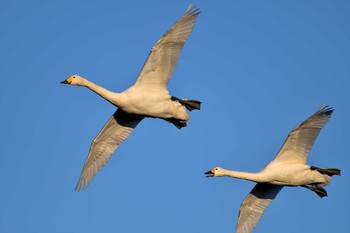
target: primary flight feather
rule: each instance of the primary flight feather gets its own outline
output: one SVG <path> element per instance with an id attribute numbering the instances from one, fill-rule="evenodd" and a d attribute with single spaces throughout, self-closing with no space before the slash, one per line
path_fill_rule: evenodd
<path id="1" fill-rule="evenodd" d="M 190 6 L 188 8 L 175 24 L 164 34 L 152 48 L 144 65 L 135 83 L 128 89 L 120 93 L 112 92 L 77 75 L 73 75 L 60 83 L 81 86 L 85 86 L 119 108 L 108 121 L 93 141 L 91 145 L 90 150 L 79 179 L 76 189 L 79 191 L 87 187 L 92 179 L 97 173 L 108 161 L 112 154 L 123 141 L 126 140 L 131 133 L 141 120 L 146 117 L 157 118 L 163 119 L 173 124 L 178 128 L 186 127 L 189 116 L 186 110 L 200 109 L 201 102 L 196 100 L 181 99 L 170 95 L 167 89 L 167 85 L 178 61 L 182 48 L 192 31 L 196 20 L 200 12 L 199 8 Z"/>
<path id="2" fill-rule="evenodd" d="M 277 155 L 266 167 L 259 172 L 255 173 L 232 171 L 217 167 L 205 173 L 209 177 L 215 177 L 226 176 L 253 181 L 257 183 L 242 203 L 240 208 L 238 222 L 236 228 L 236 233 L 251 233 L 260 220 L 265 210 L 284 186 L 299 186 L 304 187 L 314 192 L 321 197 L 327 196 L 327 192 L 323 187 L 329 183 L 332 175 L 340 175 L 340 170 L 335 168 L 319 168 L 314 166 L 310 166 L 305 164 L 309 153 L 320 131 L 329 120 L 334 110 L 330 107 L 326 106 L 321 106 L 314 114 L 291 131 Z"/>

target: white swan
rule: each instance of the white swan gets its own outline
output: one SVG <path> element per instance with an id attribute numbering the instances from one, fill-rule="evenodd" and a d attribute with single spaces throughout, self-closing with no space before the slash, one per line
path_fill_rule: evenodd
<path id="1" fill-rule="evenodd" d="M 322 106 L 318 111 L 291 131 L 277 155 L 264 169 L 257 173 L 242 172 L 225 170 L 219 167 L 214 168 L 206 173 L 207 177 L 214 177 L 227 176 L 257 182 L 255 186 L 242 203 L 240 208 L 238 222 L 236 228 L 236 233 L 248 233 L 252 231 L 261 218 L 264 211 L 284 186 L 301 186 L 313 191 L 320 197 L 328 196 L 323 186 L 328 184 L 332 175 L 340 175 L 340 170 L 333 168 L 319 168 L 314 166 L 310 166 L 305 164 L 309 153 L 320 131 L 327 122 L 333 113 L 333 109 L 327 106 Z"/>
<path id="2" fill-rule="evenodd" d="M 184 13 L 179 19 L 158 41 L 152 48 L 146 61 L 135 83 L 129 88 L 121 93 L 115 93 L 105 89 L 77 75 L 73 75 L 60 83 L 81 86 L 85 86 L 105 99 L 118 108 L 118 109 L 105 125 L 93 141 L 88 156 L 81 173 L 79 181 L 76 187 L 78 191 L 87 187 L 91 180 L 96 174 L 107 162 L 118 146 L 125 140 L 144 117 L 160 118 L 172 123 L 178 128 L 185 127 L 188 120 L 189 116 L 186 110 L 200 109 L 200 102 L 195 100 L 180 99 L 169 95 L 167 85 L 178 61 L 182 48 L 192 31 L 196 20 L 199 14 L 199 8 L 190 5 Z"/>

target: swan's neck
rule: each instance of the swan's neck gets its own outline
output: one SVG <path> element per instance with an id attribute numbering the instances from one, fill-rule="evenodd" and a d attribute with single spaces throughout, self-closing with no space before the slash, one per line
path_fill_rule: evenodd
<path id="1" fill-rule="evenodd" d="M 227 176 L 235 178 L 247 180 L 257 182 L 263 182 L 262 177 L 261 178 L 260 173 L 251 173 L 247 172 L 233 171 L 226 170 L 225 172 L 225 176 Z"/>
<path id="2" fill-rule="evenodd" d="M 120 94 L 108 90 L 92 82 L 87 80 L 84 81 L 84 86 L 85 86 L 108 101 L 114 105 L 120 107 L 120 102 L 121 102 L 120 98 Z"/>

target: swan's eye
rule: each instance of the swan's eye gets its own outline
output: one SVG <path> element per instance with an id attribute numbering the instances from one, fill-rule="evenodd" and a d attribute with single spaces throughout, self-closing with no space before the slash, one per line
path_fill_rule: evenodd
<path id="1" fill-rule="evenodd" d="M 75 77 L 76 76 L 73 76 L 73 80 Z"/>
<path id="2" fill-rule="evenodd" d="M 218 168 L 214 169 L 217 170 L 218 170 Z"/>

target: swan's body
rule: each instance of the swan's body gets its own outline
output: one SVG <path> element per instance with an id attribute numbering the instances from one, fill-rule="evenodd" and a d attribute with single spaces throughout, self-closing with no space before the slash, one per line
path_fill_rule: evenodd
<path id="1" fill-rule="evenodd" d="M 149 55 L 135 83 L 128 89 L 120 93 L 114 93 L 77 75 L 73 75 L 60 83 L 81 86 L 85 86 L 119 108 L 108 121 L 92 143 L 88 157 L 85 163 L 78 183 L 76 187 L 78 191 L 87 187 L 93 177 L 107 162 L 118 146 L 126 139 L 141 120 L 145 117 L 160 118 L 172 123 L 178 128 L 185 127 L 188 120 L 189 116 L 186 110 L 200 109 L 200 102 L 195 100 L 180 99 L 170 95 L 167 89 L 167 85 L 178 61 L 182 48 L 192 31 L 196 20 L 200 12 L 198 8 L 190 6 L 180 18 L 157 43 L 153 46 Z"/>
<path id="2" fill-rule="evenodd" d="M 274 163 L 270 163 L 261 171 L 257 173 L 244 172 L 232 171 L 222 169 L 215 171 L 215 176 L 229 176 L 235 178 L 247 180 L 259 183 L 268 183 L 276 185 L 285 186 L 300 186 L 308 184 L 318 184 L 327 185 L 329 181 L 326 175 L 321 174 L 316 170 L 311 170 L 309 166 L 304 164 Z"/>
<path id="3" fill-rule="evenodd" d="M 227 176 L 252 181 L 257 183 L 253 189 L 242 203 L 240 210 L 238 222 L 236 228 L 236 233 L 248 233 L 252 231 L 261 218 L 264 211 L 284 186 L 301 186 L 313 191 L 321 197 L 328 196 L 323 187 L 329 183 L 332 175 L 340 175 L 340 170 L 332 168 L 319 168 L 305 164 L 309 153 L 320 131 L 327 122 L 333 113 L 333 109 L 323 105 L 318 111 L 291 131 L 276 157 L 263 169 L 257 173 L 243 172 L 226 170 L 222 168 L 217 167 L 205 173 L 210 177 L 214 177 Z"/>
<path id="4" fill-rule="evenodd" d="M 70 76 L 72 80 L 70 84 L 73 85 L 84 86 L 88 88 L 96 93 L 117 107 L 121 108 L 126 112 L 130 114 L 136 114 L 141 116 L 158 118 L 165 119 L 173 118 L 184 121 L 188 121 L 189 117 L 185 107 L 178 101 L 173 101 L 167 89 L 159 88 L 143 88 L 141 84 L 140 86 L 134 85 L 120 93 L 115 93 L 101 87 L 77 75 Z"/>

